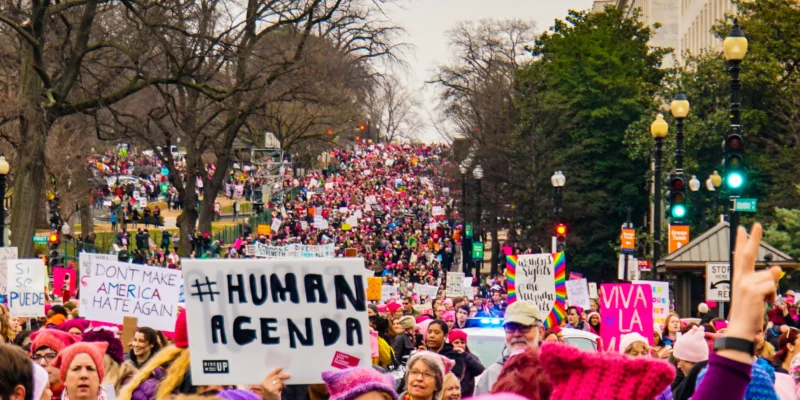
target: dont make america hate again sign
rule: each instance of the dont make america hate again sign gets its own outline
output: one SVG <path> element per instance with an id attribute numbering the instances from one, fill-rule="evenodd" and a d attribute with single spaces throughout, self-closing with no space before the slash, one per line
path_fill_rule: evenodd
<path id="1" fill-rule="evenodd" d="M 181 271 L 143 265 L 123 263 L 115 261 L 106 261 L 91 257 L 87 263 L 81 254 L 81 294 L 80 313 L 85 319 L 117 324 L 122 324 L 125 316 L 137 318 L 140 326 L 148 326 L 158 330 L 173 331 L 178 312 L 177 308 L 183 279 Z"/>
<path id="2" fill-rule="evenodd" d="M 260 383 L 267 373 L 278 366 L 291 375 L 291 384 L 319 383 L 323 371 L 359 366 L 368 367 L 371 363 L 366 293 L 366 273 L 363 258 L 343 259 L 263 260 L 185 260 L 183 268 L 185 281 L 189 340 L 192 349 L 191 366 L 193 385 L 220 384 L 227 385 Z"/>

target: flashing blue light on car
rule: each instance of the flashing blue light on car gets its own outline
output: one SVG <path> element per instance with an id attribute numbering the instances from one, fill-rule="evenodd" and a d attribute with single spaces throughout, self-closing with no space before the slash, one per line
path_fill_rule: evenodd
<path id="1" fill-rule="evenodd" d="M 482 318 L 480 321 L 481 324 L 486 325 L 490 323 L 490 322 L 489 318 Z"/>
<path id="2" fill-rule="evenodd" d="M 495 318 L 491 320 L 491 323 L 494 325 L 498 325 L 502 322 L 501 321 L 499 318 Z"/>

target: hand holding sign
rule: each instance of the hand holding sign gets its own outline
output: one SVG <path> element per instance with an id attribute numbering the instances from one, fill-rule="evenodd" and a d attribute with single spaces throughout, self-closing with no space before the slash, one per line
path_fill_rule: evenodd
<path id="1" fill-rule="evenodd" d="M 263 398 L 267 400 L 280 400 L 282 391 L 286 386 L 285 381 L 292 377 L 291 375 L 282 373 L 283 369 L 282 367 L 277 367 L 267 374 L 261 384 L 264 394 Z"/>

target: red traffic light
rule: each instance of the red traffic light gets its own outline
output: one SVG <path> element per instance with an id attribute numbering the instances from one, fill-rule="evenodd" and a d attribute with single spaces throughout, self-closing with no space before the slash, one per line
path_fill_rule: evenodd
<path id="1" fill-rule="evenodd" d="M 366 126 L 363 124 L 359 124 L 358 128 L 360 131 L 364 131 L 366 130 Z"/>
<path id="2" fill-rule="evenodd" d="M 48 242 L 51 243 L 58 243 L 59 239 L 58 234 L 56 233 L 51 233 L 48 238 Z"/>
<path id="3" fill-rule="evenodd" d="M 555 231 L 557 235 L 561 236 L 566 235 L 567 231 L 567 226 L 564 224 L 557 224 L 555 228 Z"/>
<path id="4" fill-rule="evenodd" d="M 674 190 L 683 190 L 685 186 L 685 182 L 683 178 L 678 177 L 671 179 L 670 187 Z"/>
<path id="5" fill-rule="evenodd" d="M 333 135 L 334 133 L 335 132 L 331 129 L 328 129 L 327 132 L 328 135 Z"/>
<path id="6" fill-rule="evenodd" d="M 733 134 L 729 135 L 726 139 L 726 144 L 729 149 L 734 151 L 738 151 L 739 150 L 743 147 L 742 144 L 743 141 L 741 136 Z"/>

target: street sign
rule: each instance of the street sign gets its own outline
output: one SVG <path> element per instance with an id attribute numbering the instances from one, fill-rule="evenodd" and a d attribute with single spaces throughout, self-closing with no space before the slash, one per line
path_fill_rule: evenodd
<path id="1" fill-rule="evenodd" d="M 473 259 L 479 260 L 483 260 L 484 256 L 484 246 L 483 242 L 473 242 L 473 243 L 472 251 Z"/>
<path id="2" fill-rule="evenodd" d="M 471 223 L 466 223 L 465 226 L 465 237 L 468 238 L 472 238 L 473 236 L 473 228 Z"/>
<path id="3" fill-rule="evenodd" d="M 33 238 L 33 242 L 37 244 L 47 244 L 48 236 L 40 236 L 34 235 Z"/>
<path id="4" fill-rule="evenodd" d="M 633 252 L 635 248 L 635 229 L 623 228 L 621 231 L 621 250 L 624 252 Z"/>
<path id="5" fill-rule="evenodd" d="M 690 242 L 690 229 L 689 225 L 677 224 L 669 224 L 669 252 L 670 254 L 678 250 Z"/>
<path id="6" fill-rule="evenodd" d="M 734 211 L 739 212 L 755 213 L 757 210 L 757 199 L 753 198 L 736 198 L 734 204 Z"/>
<path id="7" fill-rule="evenodd" d="M 647 272 L 651 271 L 651 262 L 648 260 L 640 260 L 639 259 L 638 264 L 639 271 L 647 271 Z"/>
<path id="8" fill-rule="evenodd" d="M 731 288 L 729 263 L 706 263 L 706 300 L 719 301 L 730 301 L 730 288 Z"/>

